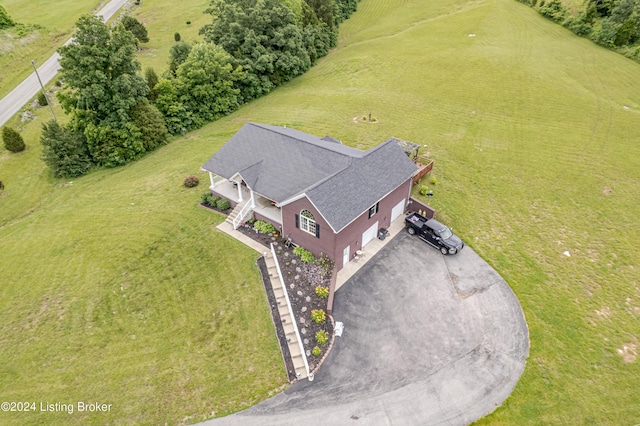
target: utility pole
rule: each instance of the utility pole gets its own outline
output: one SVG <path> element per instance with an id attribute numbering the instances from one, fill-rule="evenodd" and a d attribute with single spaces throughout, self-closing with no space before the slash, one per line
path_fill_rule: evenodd
<path id="1" fill-rule="evenodd" d="M 39 75 L 37 69 L 35 65 L 35 60 L 32 60 L 31 62 L 38 80 L 40 84 L 43 94 L 44 95 L 52 115 L 54 121 L 57 121 L 53 110 L 50 102 L 47 96 L 46 92 Z"/>

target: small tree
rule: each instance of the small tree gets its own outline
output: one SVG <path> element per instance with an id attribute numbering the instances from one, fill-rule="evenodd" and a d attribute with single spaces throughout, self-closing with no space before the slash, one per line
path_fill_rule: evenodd
<path id="1" fill-rule="evenodd" d="M 52 120 L 47 123 L 43 124 L 43 129 L 41 137 L 41 142 L 43 146 L 42 159 L 51 170 L 54 177 L 76 177 L 84 174 L 88 172 L 92 166 L 92 162 L 86 144 L 86 140 L 81 132 L 75 131 L 62 126 L 55 121 Z"/>
<path id="2" fill-rule="evenodd" d="M 16 153 L 24 150 L 26 146 L 22 137 L 16 130 L 10 127 L 5 126 L 2 131 L 2 135 L 5 147 L 8 151 Z"/>
<path id="3" fill-rule="evenodd" d="M 155 87 L 159 80 L 157 74 L 153 68 L 150 67 L 145 70 L 145 79 L 149 88 L 149 92 L 148 97 L 151 101 L 155 101 L 157 99 L 158 93 Z"/>
<path id="4" fill-rule="evenodd" d="M 139 43 L 145 43 L 149 42 L 148 34 L 146 29 L 143 24 L 136 19 L 130 16 L 126 16 L 122 19 L 122 23 L 127 30 L 133 33 Z"/>
<path id="5" fill-rule="evenodd" d="M 131 117 L 135 125 L 140 129 L 141 135 L 141 140 L 144 145 L 145 151 L 151 151 L 166 143 L 168 134 L 164 119 L 159 109 L 145 99 L 138 103 L 131 112 Z"/>
<path id="6" fill-rule="evenodd" d="M 170 56 L 169 69 L 173 74 L 175 76 L 178 67 L 187 60 L 188 57 L 191 50 L 191 45 L 184 41 L 180 41 L 173 45 L 170 49 Z"/>
<path id="7" fill-rule="evenodd" d="M 46 96 L 43 92 L 39 92 L 38 97 L 37 95 L 38 104 L 43 107 L 48 105 L 47 97 Z"/>

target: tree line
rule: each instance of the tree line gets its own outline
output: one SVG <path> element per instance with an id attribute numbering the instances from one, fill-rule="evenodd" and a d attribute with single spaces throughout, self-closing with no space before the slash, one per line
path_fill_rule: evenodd
<path id="1" fill-rule="evenodd" d="M 600 45 L 616 51 L 640 63 L 640 0 L 586 0 L 582 11 L 576 14 L 570 12 L 561 0 L 519 0 L 534 8 L 543 16 L 564 26 L 580 36 L 587 38 Z"/>
<path id="2" fill-rule="evenodd" d="M 71 118 L 66 125 L 51 121 L 43 125 L 41 140 L 44 148 L 42 157 L 56 177 L 75 177 L 86 173 L 94 166 L 112 167 L 128 163 L 166 143 L 169 135 L 183 134 L 231 113 L 243 104 L 268 93 L 280 85 L 305 72 L 337 43 L 338 26 L 356 10 L 358 0 L 212 0 L 205 13 L 212 15 L 212 21 L 199 30 L 204 42 L 192 44 L 184 41 L 176 34 L 176 44 L 170 48 L 168 69 L 159 75 L 152 69 L 145 70 L 144 77 L 140 75 L 141 67 L 135 56 L 137 45 L 149 40 L 145 28 L 133 18 L 126 18 L 112 28 L 96 16 L 83 16 L 77 23 L 77 32 L 72 43 L 59 49 L 63 88 L 57 95 L 63 109 Z"/>

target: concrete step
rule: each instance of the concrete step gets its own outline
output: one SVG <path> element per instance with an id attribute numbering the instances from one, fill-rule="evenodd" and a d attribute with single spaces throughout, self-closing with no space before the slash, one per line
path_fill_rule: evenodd
<path id="1" fill-rule="evenodd" d="M 283 326 L 285 334 L 288 337 L 292 336 L 295 337 L 295 332 L 292 324 L 290 323 L 285 323 Z"/>
<path id="2" fill-rule="evenodd" d="M 281 317 L 282 318 L 286 313 L 288 316 L 289 312 L 288 308 L 286 304 L 287 303 L 280 303 L 282 304 L 278 305 L 278 310 Z"/>
<path id="3" fill-rule="evenodd" d="M 287 311 L 285 314 L 281 314 L 280 317 L 282 322 L 285 323 L 291 323 L 291 317 Z"/>
<path id="4" fill-rule="evenodd" d="M 277 301 L 281 299 L 282 299 L 282 302 L 280 303 L 284 303 L 286 304 L 284 297 L 284 291 L 280 285 L 276 286 L 274 285 L 272 286 L 274 293 L 275 297 Z"/>
<path id="5" fill-rule="evenodd" d="M 295 342 L 291 343 L 290 341 L 289 346 L 289 350 L 292 358 L 299 357 L 301 358 L 301 352 L 298 344 Z M 304 366 L 304 362 L 302 365 Z"/>

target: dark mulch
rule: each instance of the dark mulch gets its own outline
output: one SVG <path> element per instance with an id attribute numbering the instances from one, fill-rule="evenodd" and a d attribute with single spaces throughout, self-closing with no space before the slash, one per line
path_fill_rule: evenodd
<path id="1" fill-rule="evenodd" d="M 210 205 L 204 203 L 200 203 L 200 206 L 223 214 L 228 215 L 231 211 L 233 209 L 221 210 L 214 206 L 210 206 Z"/>
<path id="2" fill-rule="evenodd" d="M 316 263 L 304 263 L 297 255 L 293 254 L 293 248 L 285 246 L 283 240 L 272 235 L 257 233 L 249 224 L 238 227 L 239 231 L 259 242 L 268 248 L 272 242 L 276 250 L 276 254 L 299 330 L 303 343 L 311 372 L 317 367 L 328 348 L 330 344 L 320 345 L 315 341 L 315 334 L 321 330 L 327 331 L 330 343 L 333 330 L 329 318 L 322 324 L 315 323 L 311 318 L 311 311 L 319 308 L 326 312 L 327 304 L 327 299 L 319 298 L 315 293 L 315 289 L 318 285 L 329 287 L 331 278 L 331 267 L 328 268 L 328 272 Z M 321 353 L 316 357 L 311 352 L 316 345 L 321 349 Z M 279 316 L 277 310 L 272 310 L 275 324 L 279 322 Z"/>
<path id="3" fill-rule="evenodd" d="M 287 372 L 289 381 L 292 382 L 296 379 L 296 375 L 288 346 L 284 329 L 282 322 L 279 320 L 278 307 L 272 287 L 270 283 L 270 279 L 264 257 L 259 257 L 256 262 L 260 271 L 268 302 L 270 306 L 272 317 L 281 351 Z"/>

